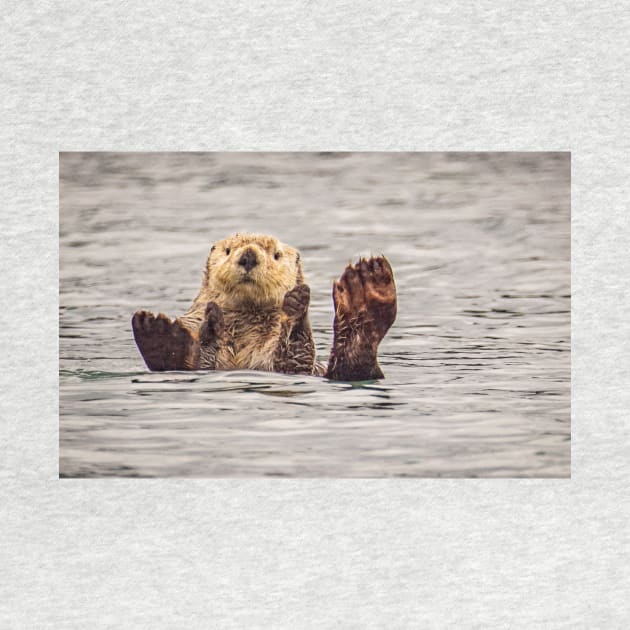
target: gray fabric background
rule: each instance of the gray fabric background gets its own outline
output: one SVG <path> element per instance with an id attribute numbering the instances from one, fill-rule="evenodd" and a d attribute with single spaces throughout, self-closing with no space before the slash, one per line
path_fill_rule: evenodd
<path id="1" fill-rule="evenodd" d="M 625 628 L 630 625 L 628 494 L 628 253 L 628 38 L 630 15 L 625 2 L 421 3 L 303 2 L 234 3 L 2 2 L 1 40 L 0 196 L 3 288 L 1 398 L 0 628 Z M 58 480 L 58 150 L 106 150 L 524 150 L 572 150 L 573 179 L 573 451 L 571 480 L 547 481 L 399 480 L 395 481 L 223 480 Z"/>

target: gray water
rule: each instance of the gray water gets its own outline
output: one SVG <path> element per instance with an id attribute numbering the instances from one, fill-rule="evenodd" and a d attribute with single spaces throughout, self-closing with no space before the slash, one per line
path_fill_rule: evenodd
<path id="1" fill-rule="evenodd" d="M 60 158 L 60 476 L 136 476 L 529 477 L 570 476 L 570 160 L 568 154 L 243 153 L 239 154 L 63 154 Z M 247 371 L 148 373 L 133 341 L 130 322 L 133 311 L 142 308 L 177 316 L 186 310 L 199 288 L 202 268 L 212 241 L 237 231 L 269 233 L 300 250 L 312 296 L 310 315 L 320 359 L 326 360 L 332 339 L 331 283 L 348 261 L 361 255 L 384 253 L 392 263 L 398 289 L 398 318 L 379 349 L 385 380 L 360 384 L 335 383 L 318 378 Z"/>

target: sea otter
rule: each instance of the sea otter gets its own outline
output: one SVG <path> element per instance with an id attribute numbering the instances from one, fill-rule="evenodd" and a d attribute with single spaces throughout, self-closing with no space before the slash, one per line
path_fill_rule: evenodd
<path id="1" fill-rule="evenodd" d="M 149 370 L 248 369 L 323 376 L 331 380 L 354 381 L 384 378 L 377 360 L 377 347 L 396 318 L 396 290 L 391 266 L 384 256 L 363 259 L 347 266 L 339 280 L 333 283 L 334 319 L 334 340 L 327 366 L 318 362 L 308 315 L 310 288 L 305 284 L 299 251 L 270 236 L 250 234 L 236 234 L 213 244 L 208 256 L 201 288 L 190 309 L 182 316 L 173 320 L 161 313 L 157 315 L 140 310 L 131 318 L 134 338 Z"/>

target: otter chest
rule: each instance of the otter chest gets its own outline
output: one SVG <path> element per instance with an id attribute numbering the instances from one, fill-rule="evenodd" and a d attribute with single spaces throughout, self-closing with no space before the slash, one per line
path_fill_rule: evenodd
<path id="1" fill-rule="evenodd" d="M 226 342 L 219 352 L 217 359 L 217 366 L 221 365 L 221 369 L 259 369 L 268 370 L 272 368 L 274 354 L 280 332 L 280 314 L 276 311 L 271 312 L 243 313 L 228 312 L 225 317 L 226 329 Z"/>

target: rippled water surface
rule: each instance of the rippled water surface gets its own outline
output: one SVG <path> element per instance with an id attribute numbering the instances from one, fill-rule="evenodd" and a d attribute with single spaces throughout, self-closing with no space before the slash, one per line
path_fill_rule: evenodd
<path id="1" fill-rule="evenodd" d="M 60 154 L 60 476 L 323 476 L 346 477 L 419 476 L 568 476 L 570 472 L 570 163 L 569 154 L 309 154 L 76 154 Z M 136 349 L 129 324 L 134 311 L 140 308 L 176 315 L 186 310 L 198 290 L 203 265 L 212 241 L 237 231 L 270 233 L 301 250 L 307 281 L 312 289 L 311 320 L 320 358 L 326 360 L 332 339 L 331 283 L 347 262 L 361 254 L 385 253 L 393 264 L 398 290 L 398 319 L 379 349 L 385 380 L 361 384 L 333 383 L 320 378 L 245 371 L 149 373 Z"/>

